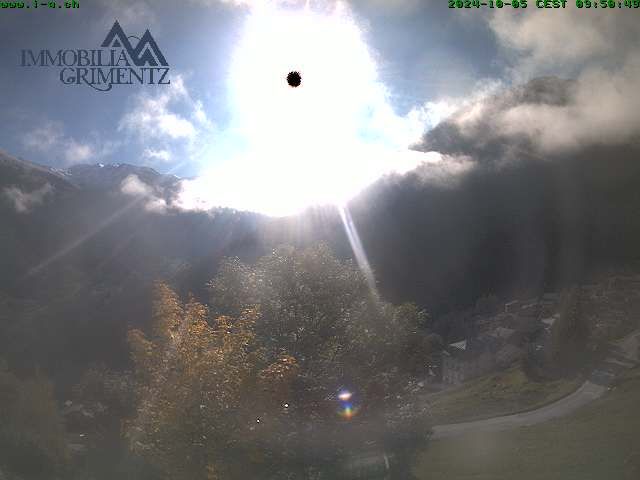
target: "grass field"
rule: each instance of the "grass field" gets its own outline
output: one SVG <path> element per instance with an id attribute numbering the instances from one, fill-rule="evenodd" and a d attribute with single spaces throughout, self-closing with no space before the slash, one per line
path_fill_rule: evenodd
<path id="1" fill-rule="evenodd" d="M 635 369 L 624 375 L 614 389 L 602 398 L 568 417 L 533 426 L 509 431 L 486 434 L 475 434 L 432 442 L 416 463 L 414 472 L 418 479 L 498 480 L 503 479 L 531 480 L 535 479 L 554 480 L 601 480 L 636 480 L 640 479 L 640 369 Z"/>
<path id="2" fill-rule="evenodd" d="M 580 379 L 537 382 L 532 380 L 527 377 L 519 366 L 514 366 L 507 370 L 489 375 L 466 383 L 458 389 L 431 395 L 428 399 L 435 424 L 453 423 L 491 417 L 535 408 L 554 401 L 567 395 L 577 389 L 581 383 Z"/>

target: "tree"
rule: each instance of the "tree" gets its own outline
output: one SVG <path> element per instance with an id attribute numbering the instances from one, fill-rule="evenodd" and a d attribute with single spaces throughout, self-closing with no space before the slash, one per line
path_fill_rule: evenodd
<path id="1" fill-rule="evenodd" d="M 138 383 L 137 390 L 138 402 L 137 415 L 129 425 L 127 433 L 132 449 L 162 468 L 168 478 L 179 479 L 186 478 L 232 478 L 233 454 L 236 450 L 237 437 L 250 423 L 249 384 L 255 384 L 256 354 L 250 350 L 254 340 L 253 326 L 257 315 L 255 310 L 245 311 L 235 320 L 222 316 L 210 320 L 207 307 L 192 300 L 184 306 L 166 285 L 157 284 L 155 292 L 152 332 L 150 337 L 137 330 L 130 331 L 129 338 Z"/>
<path id="2" fill-rule="evenodd" d="M 223 263 L 219 275 L 209 283 L 212 309 L 218 314 L 236 315 L 243 309 L 259 307 L 260 319 L 256 326 L 257 340 L 264 349 L 267 360 L 274 361 L 284 351 L 295 358 L 301 368 L 301 375 L 309 380 L 300 394 L 312 390 L 316 397 L 321 390 L 325 396 L 331 394 L 342 383 L 357 383 L 364 392 L 370 380 L 399 366 L 401 370 L 393 377 L 402 383 L 402 371 L 406 373 L 417 370 L 416 365 L 422 362 L 425 370 L 431 347 L 426 343 L 428 315 L 411 304 L 395 306 L 382 301 L 371 292 L 363 274 L 351 261 L 339 261 L 325 245 L 301 250 L 283 246 L 261 259 L 253 266 L 244 265 L 236 259 L 230 259 Z"/>
<path id="3" fill-rule="evenodd" d="M 499 312 L 500 306 L 500 302 L 497 296 L 493 294 L 489 294 L 481 297 L 476 301 L 474 309 L 474 313 L 477 315 L 494 315 Z"/>
<path id="4" fill-rule="evenodd" d="M 13 473 L 34 479 L 51 479 L 62 473 L 68 462 L 69 456 L 66 445 L 64 426 L 54 400 L 52 385 L 40 375 L 23 380 L 10 373 L 4 363 L 0 362 L 0 468 L 4 471 Z"/>
<path id="5" fill-rule="evenodd" d="M 267 362 L 275 362 L 284 352 L 296 360 L 299 375 L 291 380 L 290 391 L 289 431 L 296 431 L 290 427 L 298 414 L 302 424 L 312 418 L 316 435 L 321 425 L 326 439 L 323 450 L 328 457 L 353 448 L 350 440 L 367 431 L 366 425 L 391 425 L 394 419 L 385 417 L 385 413 L 398 411 L 398 393 L 402 391 L 410 374 L 425 374 L 431 356 L 440 346 L 439 338 L 431 336 L 426 328 L 429 322 L 429 315 L 410 304 L 395 306 L 383 301 L 371 291 L 362 272 L 350 261 L 339 261 L 325 245 L 301 249 L 282 247 L 262 258 L 253 266 L 244 265 L 237 259 L 226 260 L 216 278 L 210 282 L 211 304 L 216 313 L 236 315 L 243 308 L 259 308 L 260 316 L 256 326 L 256 341 L 263 351 Z M 344 425 L 336 415 L 336 392 L 342 385 L 357 391 L 360 407 L 358 419 Z M 291 434 L 293 447 L 317 453 L 318 445 L 309 444 L 308 436 Z M 384 435 L 378 430 L 370 433 L 369 440 L 382 444 Z M 406 428 L 407 422 L 395 421 Z M 414 444 L 420 441 L 414 436 Z"/>
<path id="6" fill-rule="evenodd" d="M 284 349 L 304 364 L 332 348 L 331 344 L 336 338 L 345 336 L 347 325 L 347 315 L 356 303 L 366 299 L 368 288 L 364 278 L 350 262 L 343 264 L 334 257 L 327 247 L 322 246 L 314 249 L 296 250 L 291 247 L 282 247 L 260 259 L 255 266 L 242 265 L 237 259 L 227 260 L 222 266 L 220 274 L 210 283 L 212 307 L 217 314 L 238 315 L 241 310 L 256 305 L 260 306 L 261 318 L 257 332 L 273 358 L 278 357 L 280 349 Z"/>
<path id="7" fill-rule="evenodd" d="M 303 478 L 337 464 L 365 438 L 379 446 L 388 444 L 390 432 L 411 431 L 413 445 L 429 432 L 416 418 L 398 417 L 397 395 L 411 370 L 426 360 L 434 343 L 424 328 L 429 316 L 412 305 L 392 306 L 372 294 L 362 273 L 350 262 L 341 262 L 324 246 L 301 250 L 285 246 L 260 259 L 255 265 L 245 265 L 235 258 L 224 262 L 217 277 L 210 282 L 211 298 L 209 307 L 190 299 L 185 305 L 165 284 L 156 285 L 150 335 L 137 330 L 130 331 L 129 338 L 137 382 L 138 411 L 127 432 L 132 449 L 161 467 L 169 479 Z M 347 418 L 336 415 L 343 404 L 336 397 L 339 389 L 348 387 L 354 392 Z"/>
<path id="8" fill-rule="evenodd" d="M 562 293 L 560 301 L 560 310 L 558 319 L 554 322 L 551 333 L 551 357 L 555 364 L 561 367 L 571 367 L 577 364 L 585 350 L 589 336 L 589 330 L 588 321 L 582 310 L 581 305 L 580 290 L 576 287 L 572 287 Z"/>
<path id="9" fill-rule="evenodd" d="M 79 381 L 72 389 L 74 401 L 83 404 L 101 404 L 105 410 L 105 415 L 119 419 L 127 417 L 135 404 L 131 373 L 112 371 L 102 364 L 96 364 L 90 366 L 83 374 Z"/>

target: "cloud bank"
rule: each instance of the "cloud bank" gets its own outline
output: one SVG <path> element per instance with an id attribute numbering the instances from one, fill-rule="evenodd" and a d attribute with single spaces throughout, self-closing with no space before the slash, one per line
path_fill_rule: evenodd
<path id="1" fill-rule="evenodd" d="M 511 72 L 514 79 L 519 80 L 552 72 L 558 76 L 567 76 L 576 80 L 564 104 L 521 104 L 505 110 L 496 118 L 495 127 L 508 135 L 528 137 L 542 152 L 572 150 L 592 145 L 620 144 L 637 140 L 640 129 L 640 53 L 636 48 L 640 41 L 640 31 L 637 20 L 625 11 L 616 9 L 604 15 L 596 15 L 589 11 L 579 15 L 570 9 L 557 11 L 533 10 L 523 15 L 508 15 L 504 12 L 496 13 L 490 20 L 489 24 L 504 47 L 514 58 Z"/>
<path id="2" fill-rule="evenodd" d="M 517 155 L 525 149 L 530 156 L 547 157 L 554 154 L 569 154 L 592 147 L 618 145 L 637 142 L 640 138 L 640 55 L 635 47 L 640 43 L 640 30 L 636 21 L 623 11 L 612 11 L 605 15 L 577 15 L 571 10 L 548 11 L 532 10 L 516 16 L 508 12 L 497 12 L 487 21 L 511 62 L 502 91 L 466 103 L 449 117 L 446 124 L 428 133 L 418 148 L 470 154 L 494 153 L 497 158 L 508 152 Z"/>

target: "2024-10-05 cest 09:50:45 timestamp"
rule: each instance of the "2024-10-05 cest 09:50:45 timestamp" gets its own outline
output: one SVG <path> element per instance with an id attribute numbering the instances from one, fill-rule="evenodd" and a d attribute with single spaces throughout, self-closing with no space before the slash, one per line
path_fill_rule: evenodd
<path id="1" fill-rule="evenodd" d="M 640 0 L 448 0 L 449 8 L 478 8 L 482 7 L 495 8 L 527 8 L 530 4 L 535 5 L 535 8 L 552 9 L 567 8 L 567 5 L 575 4 L 578 9 L 587 8 L 599 8 L 603 9 L 626 8 L 640 8 Z"/>

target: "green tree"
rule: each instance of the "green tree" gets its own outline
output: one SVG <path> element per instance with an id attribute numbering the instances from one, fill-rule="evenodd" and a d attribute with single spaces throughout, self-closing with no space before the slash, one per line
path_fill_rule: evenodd
<path id="1" fill-rule="evenodd" d="M 212 309 L 221 314 L 235 314 L 243 308 L 259 307 L 260 317 L 256 327 L 256 341 L 269 362 L 273 362 L 284 352 L 295 359 L 299 368 L 297 377 L 290 384 L 290 411 L 287 418 L 275 417 L 274 422 L 286 425 L 290 432 L 288 437 L 281 435 L 274 438 L 286 439 L 287 451 L 293 451 L 291 458 L 304 458 L 304 462 L 321 472 L 329 463 L 338 464 L 340 456 L 358 448 L 358 438 L 367 438 L 373 444 L 383 445 L 392 436 L 396 447 L 401 430 L 411 437 L 410 445 L 418 445 L 428 431 L 428 417 L 418 410 L 402 418 L 398 394 L 402 392 L 410 375 L 425 375 L 432 356 L 442 346 L 439 337 L 430 335 L 426 328 L 430 320 L 427 313 L 410 304 L 395 306 L 383 301 L 371 291 L 364 276 L 354 263 L 337 259 L 325 245 L 302 249 L 281 247 L 262 258 L 254 265 L 245 265 L 237 259 L 226 260 L 216 278 L 209 283 Z M 341 385 L 353 389 L 359 409 L 357 417 L 346 423 L 335 414 L 338 407 L 335 396 Z M 301 426 L 309 422 L 313 424 L 314 436 L 304 435 Z M 323 445 L 313 444 L 313 438 L 325 438 Z M 324 458 L 324 465 L 317 465 L 318 458 Z"/>
<path id="2" fill-rule="evenodd" d="M 302 377 L 308 380 L 300 394 L 311 391 L 315 397 L 321 392 L 326 396 L 343 382 L 356 383 L 365 393 L 370 382 L 379 391 L 377 377 L 396 371 L 392 378 L 401 383 L 402 373 L 414 372 L 421 367 L 426 371 L 426 360 L 432 352 L 433 344 L 428 342 L 425 328 L 429 315 L 410 304 L 395 306 L 384 302 L 371 293 L 363 273 L 350 261 L 340 262 L 327 247 L 322 245 L 314 248 L 300 249 L 281 247 L 261 259 L 253 266 L 244 265 L 235 258 L 224 262 L 217 277 L 210 284 L 212 310 L 219 314 L 237 315 L 243 309 L 259 307 L 260 319 L 256 328 L 257 340 L 263 348 L 267 359 L 272 362 L 284 351 L 293 356 L 300 365 Z M 396 387 L 386 382 L 389 390 Z"/>
<path id="3" fill-rule="evenodd" d="M 185 304 L 164 284 L 156 284 L 152 323 L 149 335 L 137 330 L 130 331 L 129 340 L 135 368 L 137 412 L 127 430 L 131 448 L 161 468 L 170 479 L 305 478 L 313 471 L 328 474 L 327 465 L 336 465 L 365 438 L 381 446 L 403 431 L 411 431 L 411 445 L 426 435 L 429 429 L 410 415 L 398 416 L 397 394 L 411 371 L 423 362 L 437 343 L 424 329 L 429 316 L 412 305 L 392 306 L 371 293 L 363 274 L 350 262 L 341 262 L 324 246 L 301 250 L 283 247 L 260 259 L 255 265 L 246 265 L 235 259 L 225 260 L 211 286 L 210 307 L 191 300 Z M 346 385 L 354 391 L 353 409 L 359 416 L 346 420 L 338 414 L 337 390 Z"/>

